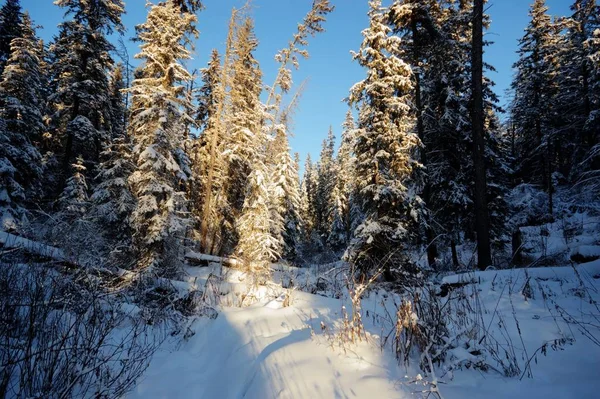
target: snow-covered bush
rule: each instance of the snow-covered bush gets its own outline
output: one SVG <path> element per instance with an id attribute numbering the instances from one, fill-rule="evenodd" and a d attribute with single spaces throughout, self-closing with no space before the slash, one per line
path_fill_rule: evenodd
<path id="1" fill-rule="evenodd" d="M 512 226 L 539 225 L 547 221 L 548 197 L 547 193 L 530 184 L 520 184 L 511 191 L 508 197 L 508 201 L 512 206 L 513 210 L 512 217 L 510 222 Z"/>

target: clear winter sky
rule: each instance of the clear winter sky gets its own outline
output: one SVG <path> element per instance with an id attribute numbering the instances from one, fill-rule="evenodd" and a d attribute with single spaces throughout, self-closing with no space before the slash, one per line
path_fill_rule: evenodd
<path id="1" fill-rule="evenodd" d="M 326 32 L 310 39 L 309 50 L 311 57 L 301 62 L 300 69 L 293 74 L 294 82 L 298 84 L 308 79 L 298 108 L 294 118 L 292 148 L 294 152 L 299 152 L 303 161 L 309 151 L 313 160 L 318 158 L 322 142 L 331 124 L 338 138 L 347 107 L 343 101 L 352 85 L 363 78 L 365 72 L 351 59 L 350 50 L 358 50 L 362 39 L 361 31 L 368 26 L 367 10 L 368 0 L 331 0 L 336 8 L 326 23 Z M 496 92 L 502 97 L 512 78 L 512 65 L 516 58 L 517 40 L 521 37 L 528 22 L 528 9 L 533 0 L 491 0 L 486 7 L 493 21 L 487 37 L 496 43 L 486 50 L 485 61 L 495 66 L 498 71 L 490 76 L 497 83 Z M 265 84 L 272 84 L 277 67 L 273 57 L 279 48 L 284 47 L 302 18 L 310 8 L 313 0 L 254 0 L 253 13 L 256 23 L 256 33 L 260 43 L 256 55 L 263 71 Z M 232 7 L 241 7 L 247 0 L 204 0 L 205 10 L 199 13 L 199 24 L 200 36 L 197 42 L 195 58 L 189 65 L 190 70 L 205 67 L 212 48 L 222 49 L 227 33 L 227 23 Z M 57 32 L 56 25 L 62 20 L 63 10 L 53 4 L 53 0 L 21 0 L 22 7 L 29 11 L 34 21 L 44 27 L 37 32 L 47 41 Z M 135 25 L 144 21 L 146 16 L 145 0 L 125 0 L 127 13 L 124 17 L 124 23 L 128 30 L 125 35 L 127 39 L 133 36 Z M 552 15 L 570 15 L 569 8 L 572 0 L 546 0 Z M 135 43 L 128 43 L 131 55 L 137 52 Z"/>

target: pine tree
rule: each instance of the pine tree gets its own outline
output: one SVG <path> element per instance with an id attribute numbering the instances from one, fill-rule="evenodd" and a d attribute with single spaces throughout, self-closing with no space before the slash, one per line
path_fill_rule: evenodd
<path id="1" fill-rule="evenodd" d="M 515 66 L 517 72 L 512 85 L 514 92 L 514 98 L 511 105 L 511 113 L 512 123 L 516 126 L 517 144 L 520 151 L 519 157 L 520 161 L 517 172 L 527 181 L 542 186 L 549 195 L 549 204 L 548 213 L 552 215 L 552 194 L 553 190 L 552 175 L 554 171 L 552 160 L 556 151 L 556 127 L 554 118 L 555 108 L 557 65 L 556 56 L 558 49 L 557 28 L 547 13 L 548 9 L 544 0 L 536 0 L 533 4 L 530 11 L 531 20 L 522 39 L 520 40 L 518 53 L 520 57 Z"/>
<path id="2" fill-rule="evenodd" d="M 284 259 L 291 260 L 295 259 L 299 240 L 300 218 L 300 190 L 297 164 L 291 157 L 290 148 L 285 129 L 280 129 L 272 143 L 270 153 L 274 154 L 273 161 L 273 177 L 272 182 L 273 186 L 271 190 L 273 198 L 271 228 L 273 236 L 279 241 L 275 249 Z"/>
<path id="3" fill-rule="evenodd" d="M 315 224 L 314 228 L 322 243 L 325 244 L 333 221 L 335 207 L 333 195 L 336 179 L 336 165 L 334 157 L 335 139 L 332 127 L 330 127 L 327 139 L 323 141 L 322 148 L 319 161 L 317 165 L 317 172 L 316 189 L 314 201 L 315 219 Z"/>
<path id="4" fill-rule="evenodd" d="M 196 164 L 200 167 L 204 166 L 204 175 L 195 181 L 202 184 L 202 197 L 199 217 L 199 233 L 200 251 L 211 254 L 219 254 L 223 251 L 222 244 L 223 239 L 222 234 L 224 227 L 231 231 L 231 226 L 225 226 L 224 217 L 229 211 L 226 183 L 228 162 L 223 144 L 227 142 L 227 108 L 228 102 L 226 98 L 227 91 L 230 86 L 233 47 L 238 20 L 239 10 L 234 8 L 230 19 L 223 63 L 220 69 L 220 78 L 217 73 L 212 80 L 214 102 L 215 106 L 210 118 L 211 125 L 204 129 L 202 142 L 206 143 L 204 149 L 200 149 Z M 202 107 L 198 115 L 202 116 Z"/>
<path id="5" fill-rule="evenodd" d="M 328 244 L 335 250 L 343 249 L 347 247 L 352 237 L 353 231 L 359 218 L 356 212 L 357 199 L 356 184 L 354 180 L 355 172 L 355 164 L 356 160 L 353 152 L 355 128 L 355 122 L 351 111 L 349 109 L 342 127 L 343 127 L 340 147 L 335 160 L 336 168 L 335 185 L 332 192 L 332 202 L 334 206 L 333 219 L 330 229 L 328 240 Z"/>
<path id="6" fill-rule="evenodd" d="M 595 101 L 595 110 L 591 112 L 587 125 L 591 126 L 600 124 L 600 27 L 594 31 L 593 37 L 587 41 L 588 50 L 592 68 L 591 76 L 593 76 L 592 83 L 590 90 L 596 94 Z M 578 185 L 582 185 L 590 190 L 592 194 L 596 196 L 600 195 L 600 137 L 596 136 L 596 143 L 591 149 L 581 164 L 580 167 L 582 171 L 579 177 Z"/>
<path id="7" fill-rule="evenodd" d="M 82 157 L 90 174 L 100 157 L 100 153 L 110 140 L 113 123 L 111 116 L 111 99 L 108 75 L 112 69 L 113 61 L 110 54 L 115 48 L 106 37 L 116 31 L 120 33 L 125 29 L 120 20 L 125 8 L 122 0 L 99 0 L 88 2 L 73 0 L 58 0 L 54 3 L 65 9 L 72 18 L 59 25 L 59 35 L 49 49 L 53 54 L 52 75 L 55 80 L 55 91 L 50 98 L 53 111 L 52 119 L 55 130 L 54 134 L 60 142 L 57 154 L 62 161 L 61 173 L 64 180 L 70 175 L 69 168 L 75 158 Z M 74 136 L 66 127 L 77 118 L 87 118 L 92 129 L 86 129 L 87 135 L 78 134 Z"/>
<path id="8" fill-rule="evenodd" d="M 252 171 L 248 178 L 247 190 L 242 214 L 235 225 L 239 235 L 239 241 L 236 248 L 236 255 L 244 262 L 245 270 L 249 272 L 255 283 L 264 282 L 270 274 L 270 264 L 271 260 L 279 258 L 280 254 L 272 250 L 280 245 L 272 233 L 271 226 L 270 194 L 268 190 L 271 184 L 268 175 L 268 169 L 265 164 L 263 154 L 259 158 L 254 160 Z"/>
<path id="9" fill-rule="evenodd" d="M 42 80 L 40 66 L 40 49 L 29 15 L 25 12 L 21 28 L 22 36 L 13 39 L 11 55 L 2 74 L 0 85 L 0 117 L 3 121 L 0 140 L 0 161 L 2 165 L 0 175 L 3 189 L 0 198 L 0 210 L 3 229 L 17 229 L 26 212 L 25 208 L 41 196 L 40 180 L 42 173 L 41 156 L 38 149 L 44 130 L 43 117 L 44 105 L 42 101 L 43 97 Z"/>
<path id="10" fill-rule="evenodd" d="M 367 71 L 367 78 L 353 86 L 350 92 L 349 102 L 359 107 L 358 126 L 354 149 L 357 156 L 356 173 L 362 199 L 362 209 L 366 218 L 357 229 L 356 236 L 347 253 L 347 259 L 356 265 L 363 274 L 369 274 L 382 267 L 402 267 L 402 251 L 412 231 L 411 225 L 419 220 L 421 212 L 421 201 L 418 195 L 419 179 L 417 175 L 420 167 L 414 156 L 420 142 L 413 130 L 415 121 L 409 103 L 413 87 L 413 76 L 410 66 L 403 61 L 404 54 L 400 53 L 400 38 L 392 35 L 380 1 L 370 1 L 370 26 L 363 31 L 364 38 L 359 52 L 352 55 Z"/>
<path id="11" fill-rule="evenodd" d="M 85 176 L 85 168 L 83 160 L 80 156 L 72 166 L 73 174 L 67 179 L 64 190 L 58 200 L 61 211 L 63 217 L 68 217 L 74 219 L 76 219 L 84 215 L 87 211 L 89 206 L 88 187 Z"/>
<path id="12" fill-rule="evenodd" d="M 126 88 L 124 77 L 124 65 L 120 63 L 115 66 L 112 72 L 109 83 L 109 92 L 111 116 L 110 118 L 112 124 L 111 128 L 112 138 L 124 136 L 126 131 L 127 113 L 125 98 L 123 92 Z"/>
<path id="13" fill-rule="evenodd" d="M 22 37 L 23 33 L 22 28 L 22 16 L 23 16 L 19 0 L 7 0 L 0 10 L 0 76 L 11 54 L 12 40 L 16 38 Z"/>
<path id="14" fill-rule="evenodd" d="M 473 2 L 448 0 L 436 1 L 397 0 L 392 4 L 389 15 L 391 26 L 402 38 L 402 49 L 409 57 L 415 80 L 412 106 L 416 115 L 416 131 L 424 146 L 418 155 L 427 172 L 422 197 L 427 207 L 424 226 L 424 239 L 422 243 L 426 247 L 429 266 L 437 267 L 438 248 L 448 245 L 451 249 L 454 266 L 458 266 L 456 247 L 462 240 L 463 235 L 471 239 L 476 225 L 474 216 L 475 192 L 474 179 L 476 171 L 472 157 L 473 143 L 470 109 L 472 88 L 471 59 L 473 51 L 471 22 L 473 17 Z M 482 83 L 485 125 L 483 140 L 488 174 L 496 176 L 501 170 L 489 171 L 490 164 L 498 165 L 489 158 L 496 139 L 488 128 L 496 117 L 498 99 L 492 90 L 493 82 L 484 75 Z M 497 201 L 496 190 L 488 185 L 486 190 L 488 201 Z M 482 27 L 489 28 L 489 16 L 482 14 Z M 494 217 L 494 231 L 500 231 L 495 228 L 505 223 Z M 485 64 L 485 69 L 493 71 L 493 67 Z"/>
<path id="15" fill-rule="evenodd" d="M 161 274 L 177 273 L 179 267 L 177 254 L 188 224 L 187 219 L 185 188 L 190 174 L 188 162 L 183 150 L 183 145 L 186 133 L 185 124 L 194 120 L 189 114 L 192 109 L 190 98 L 185 96 L 187 92 L 185 84 L 193 78 L 181 63 L 191 57 L 189 48 L 190 36 L 198 35 L 194 25 L 197 19 L 194 14 L 181 12 L 180 8 L 172 0 L 156 5 L 150 5 L 146 22 L 137 27 L 140 52 L 135 56 L 143 62 L 137 77 L 133 82 L 131 88 L 133 108 L 131 112 L 130 132 L 134 140 L 134 151 L 133 158 L 135 169 L 129 180 L 137 205 L 131 216 L 134 244 L 139 255 L 138 268 Z"/>
<path id="16" fill-rule="evenodd" d="M 194 225 L 194 233 L 197 239 L 201 241 L 201 229 L 205 208 L 209 208 L 212 230 L 215 235 L 211 235 L 210 244 L 202 250 L 210 254 L 220 253 L 221 239 L 215 236 L 221 231 L 216 227 L 222 225 L 223 213 L 226 208 L 225 196 L 217 196 L 217 201 L 211 205 L 206 202 L 207 184 L 211 186 L 209 191 L 217 193 L 223 191 L 226 168 L 226 162 L 220 148 L 216 149 L 212 157 L 210 149 L 212 141 L 216 143 L 222 135 L 218 112 L 219 106 L 224 100 L 224 89 L 222 81 L 222 75 L 220 55 L 217 50 L 213 50 L 207 67 L 201 70 L 202 86 L 198 89 L 196 123 L 200 130 L 200 134 L 197 140 L 193 141 L 190 151 L 190 158 L 192 165 L 192 177 L 189 186 L 190 209 Z M 216 177 L 212 179 L 212 184 L 209 183 L 208 176 L 211 170 L 216 171 Z"/>
<path id="17" fill-rule="evenodd" d="M 298 57 L 307 57 L 309 52 L 304 48 L 308 43 L 307 39 L 309 35 L 314 35 L 324 30 L 322 26 L 326 15 L 334 9 L 327 0 L 315 0 L 311 9 L 302 22 L 287 47 L 279 51 L 276 58 L 280 65 L 274 84 L 270 88 L 266 102 L 261 109 L 260 119 L 262 123 L 262 128 L 256 135 L 256 142 L 258 149 L 252 163 L 252 172 L 250 176 L 239 226 L 237 230 L 240 236 L 237 251 L 243 258 L 246 264 L 251 266 L 257 264 L 264 269 L 266 260 L 280 257 L 279 246 L 282 241 L 272 235 L 284 224 L 284 216 L 280 211 L 280 202 L 276 192 L 273 173 L 274 167 L 272 160 L 267 158 L 267 151 L 270 147 L 270 141 L 274 140 L 277 134 L 287 134 L 287 128 L 286 124 L 289 113 L 282 108 L 282 98 L 291 88 L 292 83 L 290 65 L 298 66 Z M 262 229 L 266 222 L 261 218 L 265 218 L 270 230 L 268 236 Z M 264 184 L 266 188 L 257 188 L 256 184 Z M 258 248 L 253 252 L 249 252 L 252 246 Z M 259 274 L 268 273 L 268 268 Z M 259 229 L 254 234 L 252 229 Z M 249 229 L 248 224 L 255 226 Z M 268 249 L 264 245 L 272 245 Z M 266 202 L 266 212 L 264 212 Z"/>
<path id="18" fill-rule="evenodd" d="M 394 1 L 390 9 L 390 22 L 395 32 L 401 34 L 403 49 L 410 58 L 414 76 L 414 110 L 416 117 L 417 136 L 425 146 L 420 155 L 420 160 L 428 170 L 428 174 L 422 194 L 423 199 L 429 211 L 425 214 L 425 246 L 430 267 L 435 267 L 438 255 L 436 236 L 434 227 L 437 223 L 433 219 L 436 209 L 435 193 L 440 193 L 443 184 L 438 186 L 432 178 L 437 175 L 434 156 L 444 154 L 437 145 L 443 133 L 433 138 L 440 129 L 441 119 L 437 115 L 433 117 L 436 107 L 444 102 L 433 97 L 443 95 L 438 88 L 438 79 L 445 79 L 449 83 L 448 76 L 436 76 L 436 72 L 448 74 L 448 71 L 440 72 L 447 67 L 448 55 L 450 60 L 460 53 L 457 43 L 450 47 L 442 32 L 443 20 L 453 11 L 449 8 L 445 14 L 441 7 L 448 6 L 447 2 L 405 0 Z M 438 52 L 440 53 L 452 46 L 451 54 L 446 54 L 438 60 L 434 60 Z M 431 190 L 434 185 L 436 190 Z"/>
<path id="19" fill-rule="evenodd" d="M 132 162 L 132 145 L 126 130 L 125 120 L 126 112 L 124 94 L 125 84 L 123 80 L 123 67 L 119 63 L 112 72 L 110 83 L 110 90 L 111 118 L 113 122 L 111 140 L 100 155 L 100 162 L 95 179 L 97 183 L 91 196 L 92 204 L 91 214 L 100 224 L 104 233 L 108 251 L 112 257 L 129 253 L 131 230 L 129 220 L 130 215 L 135 208 L 135 200 L 129 188 L 128 180 L 133 172 L 134 166 Z M 121 256 L 116 259 L 120 264 L 131 260 Z"/>
<path id="20" fill-rule="evenodd" d="M 96 178 L 98 182 L 90 199 L 94 202 L 93 216 L 99 220 L 108 238 L 119 240 L 124 239 L 130 235 L 129 217 L 135 206 L 135 200 L 129 188 L 128 180 L 133 172 L 134 166 L 132 162 L 132 146 L 127 136 L 121 135 L 114 138 L 111 143 L 101 154 L 102 161 L 99 166 Z"/>
<path id="21" fill-rule="evenodd" d="M 313 232 L 315 221 L 314 200 L 316 188 L 316 175 L 310 154 L 307 155 L 304 166 L 304 174 L 301 182 L 300 191 L 300 214 L 302 222 L 301 230 L 302 232 L 303 240 L 305 244 L 309 244 L 311 240 Z"/>
<path id="22" fill-rule="evenodd" d="M 259 98 L 262 91 L 262 73 L 256 60 L 253 55 L 258 43 L 254 34 L 254 24 L 251 18 L 246 17 L 236 31 L 236 38 L 233 44 L 233 52 L 231 85 L 228 95 L 230 102 L 227 109 L 227 118 L 228 132 L 223 146 L 227 149 L 228 155 L 226 195 L 229 206 L 228 212 L 225 214 L 226 226 L 234 226 L 244 206 L 248 177 L 252 171 L 252 162 L 257 157 L 256 152 L 264 151 L 264 147 L 256 144 L 262 141 L 256 137 L 261 136 L 262 106 Z M 226 238 L 225 247 L 227 251 L 231 251 L 235 246 L 237 239 L 235 229 L 227 229 L 221 233 Z"/>
<path id="23" fill-rule="evenodd" d="M 219 51 L 213 48 L 207 67 L 201 70 L 202 82 L 202 86 L 198 89 L 197 102 L 198 102 L 197 111 L 196 123 L 202 131 L 207 130 L 214 122 L 216 115 L 219 102 L 222 101 L 222 94 L 220 94 L 221 87 L 221 63 Z"/>
<path id="24" fill-rule="evenodd" d="M 485 17 L 484 12 L 484 6 L 485 0 L 474 0 L 472 24 L 471 75 L 471 116 L 473 147 L 472 153 L 474 172 L 474 207 L 477 248 L 478 268 L 483 270 L 492 264 L 490 239 L 490 228 L 487 195 L 487 173 L 485 161 L 485 101 L 483 50 L 484 45 L 483 34 Z"/>
<path id="25" fill-rule="evenodd" d="M 570 18 L 564 19 L 561 28 L 566 31 L 565 35 L 558 48 L 560 69 L 557 78 L 559 89 L 556 102 L 556 108 L 560 111 L 557 116 L 557 128 L 561 132 L 557 145 L 560 149 L 557 153 L 557 170 L 571 181 L 578 179 L 581 173 L 595 169 L 589 161 L 594 146 L 600 143 L 600 127 L 596 116 L 600 111 L 600 91 L 597 83 L 598 77 L 595 73 L 597 67 L 592 60 L 593 46 L 588 45 L 594 40 L 594 32 L 600 29 L 600 7 L 596 0 L 575 0 L 571 7 L 573 13 Z"/>

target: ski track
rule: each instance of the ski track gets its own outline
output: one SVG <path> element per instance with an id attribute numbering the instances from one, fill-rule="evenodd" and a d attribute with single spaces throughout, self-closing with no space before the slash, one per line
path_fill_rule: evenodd
<path id="1" fill-rule="evenodd" d="M 164 349 L 155 355 L 150 367 L 129 398 L 242 398 L 253 399 L 276 398 L 403 398 L 408 396 L 389 371 L 399 371 L 394 359 L 381 353 L 375 341 L 360 344 L 345 354 L 340 349 L 332 349 L 325 335 L 320 334 L 320 321 L 331 321 L 322 311 L 324 306 L 341 308 L 340 301 L 301 293 L 295 293 L 293 307 L 277 308 L 272 302 L 243 309 L 225 308 L 213 322 L 201 318 L 193 328 L 196 334 L 177 348 Z M 311 327 L 315 330 L 316 336 L 311 337 Z"/>

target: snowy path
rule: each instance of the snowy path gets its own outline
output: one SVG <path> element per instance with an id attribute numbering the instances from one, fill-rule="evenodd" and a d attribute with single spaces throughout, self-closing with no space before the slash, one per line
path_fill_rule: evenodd
<path id="1" fill-rule="evenodd" d="M 364 343 L 346 354 L 330 348 L 327 338 L 320 333 L 320 320 L 329 321 L 328 310 L 341 308 L 340 301 L 297 292 L 294 297 L 293 307 L 282 308 L 278 301 L 243 309 L 226 308 L 215 320 L 201 320 L 193 327 L 196 334 L 175 350 L 159 352 L 130 398 L 303 398 L 399 398 L 408 397 L 389 370 L 399 371 L 394 359 L 381 353 L 375 342 L 370 344 Z M 311 338 L 311 325 L 319 335 Z"/>

